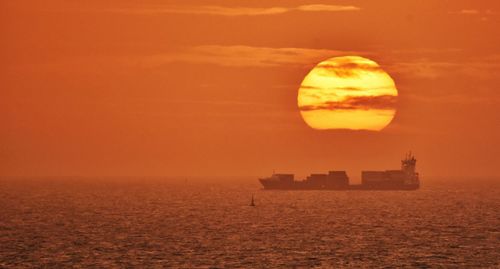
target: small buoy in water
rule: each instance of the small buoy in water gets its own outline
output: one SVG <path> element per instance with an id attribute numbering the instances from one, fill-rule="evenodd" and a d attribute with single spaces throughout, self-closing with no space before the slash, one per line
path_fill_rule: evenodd
<path id="1" fill-rule="evenodd" d="M 255 206 L 254 199 L 254 195 L 252 195 L 252 198 L 250 206 Z"/>

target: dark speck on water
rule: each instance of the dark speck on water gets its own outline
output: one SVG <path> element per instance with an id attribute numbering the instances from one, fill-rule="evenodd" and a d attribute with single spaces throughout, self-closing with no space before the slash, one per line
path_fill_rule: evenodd
<path id="1" fill-rule="evenodd" d="M 95 268 L 139 267 L 148 268 L 257 268 L 294 267 L 298 268 L 365 267 L 437 267 L 498 268 L 500 264 L 500 193 L 499 185 L 486 184 L 482 187 L 472 187 L 449 183 L 427 184 L 418 191 L 259 191 L 258 182 L 206 183 L 146 179 L 123 182 L 119 180 L 1 179 L 0 184 L 0 268 L 64 267 Z M 255 192 L 257 207 L 249 207 L 249 196 Z"/>

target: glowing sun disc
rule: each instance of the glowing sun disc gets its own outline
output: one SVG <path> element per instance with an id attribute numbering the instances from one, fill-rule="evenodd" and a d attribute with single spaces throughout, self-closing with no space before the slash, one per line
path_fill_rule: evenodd
<path id="1" fill-rule="evenodd" d="M 395 106 L 398 93 L 393 80 L 376 62 L 359 56 L 344 56 L 331 58 L 319 63 L 305 76 L 298 93 L 298 106 L 303 119 L 313 129 L 344 129 L 380 131 L 392 121 L 396 111 Z"/>

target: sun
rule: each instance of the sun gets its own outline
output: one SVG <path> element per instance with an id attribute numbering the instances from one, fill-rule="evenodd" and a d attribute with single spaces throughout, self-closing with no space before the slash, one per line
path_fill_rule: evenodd
<path id="1" fill-rule="evenodd" d="M 344 129 L 380 131 L 392 121 L 396 111 L 396 103 L 398 92 L 392 78 L 374 61 L 358 56 L 344 56 L 331 58 L 316 65 L 306 76 L 302 82 L 298 94 L 298 106 L 303 119 L 313 129 Z"/>

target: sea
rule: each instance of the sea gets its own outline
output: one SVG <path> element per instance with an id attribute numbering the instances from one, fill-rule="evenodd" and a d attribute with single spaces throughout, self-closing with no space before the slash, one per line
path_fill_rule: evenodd
<path id="1" fill-rule="evenodd" d="M 264 191 L 254 178 L 245 179 L 125 178 L 69 178 L 4 178 L 0 180 L 0 268 L 440 268 L 500 268 L 500 182 L 469 179 L 426 182 L 418 191 Z M 256 207 L 249 206 L 253 195 Z"/>

